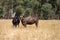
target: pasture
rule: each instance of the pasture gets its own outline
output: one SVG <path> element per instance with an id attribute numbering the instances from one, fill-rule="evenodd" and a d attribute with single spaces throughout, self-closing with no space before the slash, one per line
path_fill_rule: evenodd
<path id="1" fill-rule="evenodd" d="M 60 20 L 39 20 L 38 27 L 37 29 L 35 25 L 36 24 L 28 25 L 27 25 L 26 29 L 21 23 L 21 21 L 19 27 L 15 28 L 12 24 L 11 21 L 13 20 L 7 19 L 8 20 L 2 19 L 0 19 L 0 40 L 60 40 Z"/>

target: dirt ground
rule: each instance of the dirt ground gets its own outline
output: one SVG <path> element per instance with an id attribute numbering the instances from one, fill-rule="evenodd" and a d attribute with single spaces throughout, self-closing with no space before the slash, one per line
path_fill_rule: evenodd
<path id="1" fill-rule="evenodd" d="M 13 20 L 11 20 L 7 19 L 9 20 L 0 19 L 0 40 L 60 40 L 60 20 L 39 20 L 38 27 L 37 29 L 35 25 L 36 24 L 28 25 L 27 25 L 26 29 L 21 23 L 21 21 L 19 27 L 16 27 L 16 28 L 13 26 L 11 21 Z"/>

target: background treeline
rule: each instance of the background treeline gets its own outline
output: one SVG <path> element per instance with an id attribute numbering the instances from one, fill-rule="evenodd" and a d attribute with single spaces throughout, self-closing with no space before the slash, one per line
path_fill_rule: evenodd
<path id="1" fill-rule="evenodd" d="M 28 16 L 29 15 L 38 15 L 40 19 L 60 19 L 60 0 L 0 0 L 0 18 L 2 18 L 9 19 L 14 17 L 15 13 L 17 13 L 17 15 L 20 15 L 19 11 L 20 12 L 23 14 L 24 14 Z"/>

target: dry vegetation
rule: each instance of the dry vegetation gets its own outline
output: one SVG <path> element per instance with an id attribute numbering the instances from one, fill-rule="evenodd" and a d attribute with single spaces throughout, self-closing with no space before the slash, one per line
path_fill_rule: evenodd
<path id="1" fill-rule="evenodd" d="M 35 28 L 37 27 L 33 24 L 34 25 L 27 25 L 26 29 L 20 22 L 19 28 L 18 26 L 17 28 L 13 27 L 13 26 L 11 22 L 11 20 L 7 20 L 1 19 L 0 22 L 0 40 L 60 40 L 60 20 L 40 20 L 38 24 L 38 28 Z"/>

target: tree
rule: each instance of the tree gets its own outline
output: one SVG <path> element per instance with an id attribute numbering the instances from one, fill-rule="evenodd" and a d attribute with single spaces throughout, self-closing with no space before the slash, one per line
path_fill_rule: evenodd
<path id="1" fill-rule="evenodd" d="M 41 10 L 43 11 L 43 15 L 44 19 L 50 19 L 50 16 L 52 16 L 52 10 L 53 12 L 51 4 L 47 3 L 46 2 L 43 6 L 42 4 Z"/>

